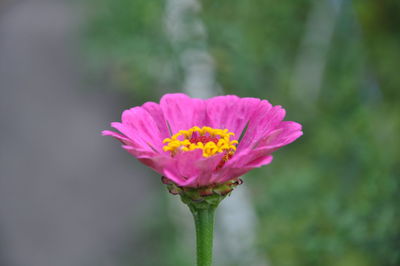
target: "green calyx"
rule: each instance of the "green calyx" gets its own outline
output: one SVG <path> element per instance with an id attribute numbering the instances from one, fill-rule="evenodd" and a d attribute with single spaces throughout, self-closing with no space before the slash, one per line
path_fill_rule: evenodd
<path id="1" fill-rule="evenodd" d="M 211 207 L 217 207 L 220 202 L 227 196 L 229 196 L 232 190 L 237 186 L 244 182 L 239 178 L 231 180 L 221 184 L 215 184 L 207 186 L 201 187 L 180 187 L 170 180 L 163 176 L 162 181 L 167 187 L 170 193 L 174 195 L 180 195 L 182 202 L 188 205 L 189 207 L 197 209 L 207 209 Z"/>

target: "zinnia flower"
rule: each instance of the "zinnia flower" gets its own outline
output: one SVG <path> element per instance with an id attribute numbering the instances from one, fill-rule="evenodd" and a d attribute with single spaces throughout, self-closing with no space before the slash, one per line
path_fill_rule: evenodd
<path id="1" fill-rule="evenodd" d="M 122 147 L 143 163 L 180 187 L 196 188 L 213 186 L 235 180 L 250 170 L 271 163 L 273 158 L 271 154 L 279 148 L 292 142 L 302 135 L 302 126 L 296 122 L 284 121 L 285 111 L 281 106 L 272 106 L 268 101 L 255 98 L 242 98 L 232 95 L 214 97 L 206 100 L 193 98 L 181 93 L 164 95 L 159 104 L 152 102 L 148 102 L 139 107 L 134 107 L 122 113 L 122 122 L 114 122 L 110 125 L 120 132 L 102 131 L 103 135 L 110 135 L 123 143 Z"/>

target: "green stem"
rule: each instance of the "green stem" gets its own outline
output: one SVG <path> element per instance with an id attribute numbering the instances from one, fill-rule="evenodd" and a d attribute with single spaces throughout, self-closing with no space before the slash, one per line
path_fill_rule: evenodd
<path id="1" fill-rule="evenodd" d="M 214 215 L 216 207 L 209 205 L 208 208 L 193 208 L 195 207 L 190 208 L 194 217 L 195 225 L 196 229 L 197 255 L 197 266 L 212 266 L 212 259 L 213 237 Z"/>

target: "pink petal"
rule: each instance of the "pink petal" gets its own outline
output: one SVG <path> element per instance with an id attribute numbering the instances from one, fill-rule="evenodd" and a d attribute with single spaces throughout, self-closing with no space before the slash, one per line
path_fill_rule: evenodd
<path id="1" fill-rule="evenodd" d="M 206 101 L 207 105 L 207 123 L 210 127 L 222 129 L 227 129 L 231 132 L 235 133 L 234 139 L 239 139 L 242 132 L 245 127 L 249 121 L 254 112 L 257 108 L 259 103 L 260 103 L 260 99 L 254 98 L 240 98 L 231 94 L 226 96 L 218 96 L 210 99 Z"/>
<path id="2" fill-rule="evenodd" d="M 118 140 L 122 143 L 126 145 L 132 145 L 132 143 L 129 138 L 119 133 L 107 130 L 103 130 L 105 131 L 102 131 L 102 135 L 105 136 L 109 136 L 113 137 Z"/>
<path id="3" fill-rule="evenodd" d="M 148 152 L 154 153 L 154 149 L 153 151 L 149 146 L 144 143 L 138 143 L 124 135 L 116 132 L 105 130 L 106 131 L 102 131 L 102 135 L 107 136 L 111 136 L 120 141 L 123 145 L 132 147 L 133 148 L 139 151 Z M 121 123 L 115 122 L 111 124 L 113 125 L 112 126 L 121 131 L 123 131 L 123 126 Z"/>
<path id="4" fill-rule="evenodd" d="M 146 110 L 153 118 L 160 132 L 161 137 L 164 139 L 170 137 L 167 124 L 162 110 L 159 104 L 152 102 L 146 102 L 146 103 L 142 105 L 142 108 Z"/>
<path id="5" fill-rule="evenodd" d="M 192 151 L 178 153 L 173 159 L 174 164 L 165 169 L 170 172 L 176 179 L 182 180 L 181 184 L 186 183 L 187 180 L 191 180 L 198 177 L 200 173 L 199 169 L 195 167 L 195 162 L 203 158 L 201 150 L 197 149 Z"/>
<path id="6" fill-rule="evenodd" d="M 158 155 L 152 151 L 134 147 L 135 146 L 129 145 L 122 145 L 122 149 L 123 148 L 131 154 L 138 159 L 147 159 L 159 156 L 160 155 Z"/>
<path id="7" fill-rule="evenodd" d="M 172 161 L 171 161 L 164 166 L 164 172 L 165 176 L 175 182 L 180 186 L 197 187 L 209 185 L 211 181 L 212 174 L 223 157 L 222 153 L 217 155 L 206 158 L 202 157 L 202 151 L 198 149 L 191 151 L 187 152 L 183 152 L 175 156 Z"/>
<path id="8" fill-rule="evenodd" d="M 161 133 L 153 117 L 144 108 L 140 107 L 135 107 L 130 109 L 123 112 L 122 117 L 122 123 L 112 123 L 112 126 L 116 128 L 134 142 L 139 144 L 143 147 L 147 146 L 154 150 L 158 152 L 162 152 L 162 139 Z"/>
<path id="9" fill-rule="evenodd" d="M 242 176 L 246 173 L 252 169 L 250 168 L 246 168 L 240 167 L 242 168 L 224 168 L 213 176 L 212 181 L 212 182 L 220 184 L 228 181 Z"/>
<path id="10" fill-rule="evenodd" d="M 270 131 L 274 130 L 280 123 L 283 119 L 285 115 L 285 110 L 280 106 L 276 106 L 272 107 L 268 101 L 263 100 L 258 107 L 250 119 L 247 129 L 244 136 L 239 144 L 238 149 L 239 153 L 242 149 L 246 149 L 257 143 L 260 139 L 267 135 Z"/>
<path id="11" fill-rule="evenodd" d="M 196 163 L 196 167 L 197 167 L 201 170 L 200 174 L 193 185 L 192 183 L 191 186 L 197 186 L 195 187 L 206 186 L 212 184 L 212 177 L 214 172 L 218 165 L 221 161 L 224 155 L 223 153 L 220 153 L 213 156 L 200 160 Z"/>
<path id="12" fill-rule="evenodd" d="M 271 149 L 276 149 L 291 143 L 304 134 L 301 130 L 302 130 L 302 126 L 298 123 L 290 121 L 282 121 L 279 125 L 275 130 L 271 132 L 263 138 L 259 140 L 259 142 L 255 145 L 258 147 L 263 147 Z"/>
<path id="13" fill-rule="evenodd" d="M 121 134 L 111 131 L 106 131 L 108 130 L 101 132 L 105 136 L 111 136 L 122 142 L 122 147 L 139 160 L 146 165 L 152 168 L 158 172 L 160 172 L 160 168 L 158 163 L 155 163 L 153 159 L 149 160 L 149 158 L 152 158 L 156 156 L 155 152 L 147 147 L 144 148 L 139 145 L 136 144 L 131 140 L 125 136 Z"/>
<path id="14" fill-rule="evenodd" d="M 262 139 L 263 142 L 258 144 L 255 149 L 248 147 L 235 154 L 232 159 L 227 162 L 224 166 L 223 171 L 220 172 L 218 178 L 219 182 L 224 182 L 244 174 L 252 169 L 271 163 L 273 158 L 271 155 L 275 150 L 292 142 L 302 135 L 301 125 L 295 122 L 285 121 L 278 124 L 278 128 L 274 130 Z"/>
<path id="15" fill-rule="evenodd" d="M 172 134 L 176 134 L 180 130 L 186 130 L 192 127 L 196 126 L 201 127 L 205 125 L 206 114 L 205 111 L 205 104 L 204 100 L 195 98 L 191 98 L 185 94 L 178 93 L 174 94 L 167 94 L 162 97 L 160 104 L 162 110 L 165 118 L 171 128 Z"/>
<path id="16" fill-rule="evenodd" d="M 265 156 L 258 157 L 252 161 L 246 163 L 246 168 L 251 168 L 249 169 L 257 168 L 262 167 L 260 166 L 266 165 L 271 163 L 273 159 L 273 156 L 269 155 L 265 155 Z"/>
<path id="17" fill-rule="evenodd" d="M 231 166 L 227 165 L 222 168 L 220 172 L 216 173 L 213 178 L 212 181 L 218 183 L 223 183 L 241 176 L 253 169 L 256 168 L 266 165 L 272 162 L 273 158 L 273 156 L 269 155 L 263 155 L 265 156 L 260 156 L 255 159 L 252 157 L 248 157 L 246 161 L 242 161 L 240 165 L 236 164 L 232 165 Z"/>
<path id="18" fill-rule="evenodd" d="M 232 159 L 228 161 L 224 167 L 229 168 L 238 168 L 242 167 L 247 168 L 251 168 L 260 167 L 259 163 L 263 164 L 270 163 L 267 158 L 271 153 L 284 146 L 292 142 L 298 138 L 303 134 L 301 130 L 301 125 L 295 122 L 288 121 L 284 121 L 279 123 L 278 128 L 271 131 L 265 136 L 258 141 L 256 141 L 246 148 L 242 148 L 240 151 L 236 152 Z"/>

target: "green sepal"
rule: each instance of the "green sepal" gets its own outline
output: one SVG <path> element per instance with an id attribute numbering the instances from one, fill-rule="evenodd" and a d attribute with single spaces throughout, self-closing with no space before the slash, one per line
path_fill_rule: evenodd
<path id="1" fill-rule="evenodd" d="M 215 184 L 207 186 L 199 187 L 181 187 L 165 177 L 162 177 L 162 183 L 166 184 L 167 188 L 171 194 L 176 195 L 180 195 L 182 202 L 186 204 L 191 208 L 200 209 L 206 209 L 212 207 L 216 208 L 219 204 L 225 197 L 230 195 L 231 191 L 238 185 L 242 184 L 242 180 L 239 178 L 231 180 L 221 184 Z"/>

